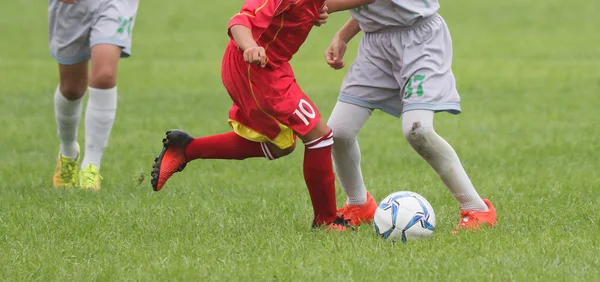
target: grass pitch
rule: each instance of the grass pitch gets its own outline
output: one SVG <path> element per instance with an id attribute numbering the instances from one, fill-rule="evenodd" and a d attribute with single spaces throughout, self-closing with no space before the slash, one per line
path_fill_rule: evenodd
<path id="1" fill-rule="evenodd" d="M 0 157 L 0 279 L 8 281 L 88 280 L 269 281 L 363 281 L 395 278 L 422 281 L 600 281 L 600 173 L 600 98 L 600 41 L 597 35 L 599 4 L 594 1 L 573 0 L 566 5 L 559 0 L 445 1 L 441 12 L 450 26 L 454 41 L 454 68 L 463 102 L 463 115 L 438 114 L 435 129 L 455 147 L 480 194 L 491 199 L 498 209 L 499 223 L 495 229 L 455 236 L 449 233 L 458 221 L 458 205 L 431 168 L 403 140 L 400 120 L 376 112 L 361 134 L 364 174 L 369 190 L 379 200 L 395 190 L 417 191 L 430 201 L 438 218 L 437 230 L 431 240 L 394 245 L 377 238 L 369 225 L 350 235 L 310 231 L 311 209 L 301 172 L 302 148 L 289 157 L 272 162 L 264 160 L 230 161 L 196 161 L 158 193 L 152 192 L 148 181 L 138 187 L 133 183 L 141 170 L 149 171 L 166 129 L 181 128 L 197 136 L 228 131 L 227 111 L 231 103 L 220 82 L 220 60 L 227 41 L 225 26 L 242 1 L 142 1 L 134 30 L 133 57 L 120 63 L 118 116 L 102 165 L 103 180 L 101 193 L 52 189 L 51 179 L 58 147 L 51 97 L 58 81 L 56 63 L 49 57 L 45 3 L 7 1 L 0 10 L 0 126 L 2 130 Z M 321 57 L 332 36 L 349 15 L 335 14 L 328 25 L 316 29 L 292 63 L 300 84 L 327 118 L 333 107 L 343 75 L 328 68 Z M 346 59 L 348 64 L 355 55 L 357 40 L 353 41 Z M 344 200 L 340 190 L 339 205 Z"/>

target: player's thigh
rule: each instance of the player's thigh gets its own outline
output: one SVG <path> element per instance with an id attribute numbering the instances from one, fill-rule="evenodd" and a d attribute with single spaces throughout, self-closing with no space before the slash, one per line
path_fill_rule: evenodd
<path id="1" fill-rule="evenodd" d="M 289 144 L 290 138 L 295 135 L 304 141 L 308 138 L 318 138 L 328 133 L 329 130 L 325 123 L 321 122 L 321 115 L 312 101 L 301 89 L 297 83 L 290 65 L 286 63 L 279 65 L 275 68 L 269 66 L 262 68 L 255 66 L 248 66 L 243 62 L 244 67 L 247 71 L 245 76 L 236 72 L 228 79 L 224 79 L 224 83 L 233 100 L 237 101 L 256 127 L 262 127 L 261 131 L 273 140 L 273 133 L 277 131 L 277 138 L 283 139 Z M 237 62 L 231 65 L 238 66 L 242 63 Z M 234 72 L 239 68 L 233 68 Z"/>
<path id="2" fill-rule="evenodd" d="M 92 59 L 91 82 L 100 86 L 109 87 L 116 82 L 116 77 L 119 57 L 128 57 L 131 53 L 132 32 L 137 12 L 138 0 L 127 0 L 121 1 L 107 0 L 97 8 L 97 14 L 95 23 L 92 27 L 90 36 L 91 54 Z"/>
<path id="3" fill-rule="evenodd" d="M 66 99 L 72 100 L 76 100 L 82 97 L 85 93 L 87 89 L 88 83 L 88 60 L 74 64 L 68 65 L 58 64 L 59 74 L 59 87 L 61 92 Z"/>
<path id="4" fill-rule="evenodd" d="M 402 81 L 404 86 L 401 94 L 403 98 L 403 111 L 416 110 L 447 111 L 455 114 L 460 112 L 460 97 L 456 88 L 456 81 L 451 68 L 452 62 L 452 43 L 448 29 L 442 18 L 438 17 L 423 25 L 416 28 L 410 32 L 403 33 L 401 42 L 418 42 L 420 43 L 404 47 L 402 59 L 403 65 L 398 79 Z"/>
<path id="5" fill-rule="evenodd" d="M 304 93 L 296 82 L 292 81 L 288 86 L 282 87 L 274 86 L 273 89 L 288 89 L 277 99 L 268 99 L 265 108 L 267 113 L 277 119 L 279 123 L 289 128 L 304 142 L 308 142 L 319 138 L 329 133 L 330 129 L 325 122 L 321 119 L 321 115 L 317 107 L 308 96 Z"/>
<path id="6" fill-rule="evenodd" d="M 330 130 L 325 123 L 321 121 L 321 116 L 316 106 L 300 88 L 297 84 L 289 65 L 284 64 L 275 69 L 250 66 L 244 63 L 245 75 L 235 72 L 224 78 L 224 84 L 235 104 L 230 113 L 230 123 L 236 132 L 240 135 L 257 142 L 268 141 L 275 144 L 282 149 L 287 149 L 295 143 L 295 135 L 304 141 L 317 139 L 327 134 Z M 238 66 L 242 63 L 233 63 L 232 66 Z M 236 67 L 230 69 L 236 71 Z M 269 138 L 266 141 L 263 137 Z"/>

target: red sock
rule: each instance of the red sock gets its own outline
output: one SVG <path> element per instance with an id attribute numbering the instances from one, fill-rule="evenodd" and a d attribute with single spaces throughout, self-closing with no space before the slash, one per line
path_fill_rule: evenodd
<path id="1" fill-rule="evenodd" d="M 304 165 L 304 176 L 309 192 L 314 212 L 314 220 L 317 225 L 321 225 L 331 223 L 337 217 L 336 208 L 335 174 L 334 174 L 331 154 L 333 141 L 331 131 L 330 133 L 314 141 L 305 144 Z"/>
<path id="2" fill-rule="evenodd" d="M 230 132 L 223 134 L 215 135 L 199 138 L 195 138 L 186 148 L 185 155 L 187 160 L 189 161 L 200 158 L 203 159 L 232 159 L 241 160 L 253 157 L 264 157 L 270 153 L 264 143 L 250 141 L 241 137 L 234 132 Z"/>

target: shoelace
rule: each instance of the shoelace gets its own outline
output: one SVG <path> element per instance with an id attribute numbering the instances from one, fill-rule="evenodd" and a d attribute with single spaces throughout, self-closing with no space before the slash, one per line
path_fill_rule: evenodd
<path id="1" fill-rule="evenodd" d="M 85 176 L 83 183 L 86 185 L 91 184 L 95 184 L 96 180 L 100 177 L 98 172 L 92 171 L 93 172 L 86 173 Z"/>
<path id="2" fill-rule="evenodd" d="M 345 205 L 341 208 L 337 209 L 337 212 L 343 214 L 347 212 L 348 211 L 348 207 L 349 206 Z"/>
<path id="3" fill-rule="evenodd" d="M 462 225 L 466 225 L 469 221 L 473 221 L 476 218 L 472 212 L 462 212 L 461 215 L 461 219 L 459 224 Z"/>
<path id="4" fill-rule="evenodd" d="M 70 179 L 74 178 L 75 174 L 74 175 L 75 168 L 77 164 L 74 162 L 70 162 L 70 161 L 63 164 L 60 164 L 63 166 L 60 172 L 60 177 L 63 179 Z"/>

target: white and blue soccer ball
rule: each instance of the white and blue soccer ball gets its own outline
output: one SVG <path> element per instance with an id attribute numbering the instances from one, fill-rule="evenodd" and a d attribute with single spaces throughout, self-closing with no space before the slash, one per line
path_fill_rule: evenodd
<path id="1" fill-rule="evenodd" d="M 405 191 L 400 191 L 391 194 L 381 201 L 374 215 L 374 227 L 375 231 L 381 238 L 394 241 L 400 240 L 405 243 L 410 240 L 423 239 L 431 237 L 435 229 L 436 219 L 433 208 L 425 198 L 415 192 Z"/>

